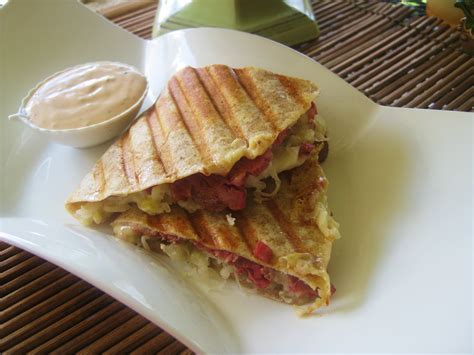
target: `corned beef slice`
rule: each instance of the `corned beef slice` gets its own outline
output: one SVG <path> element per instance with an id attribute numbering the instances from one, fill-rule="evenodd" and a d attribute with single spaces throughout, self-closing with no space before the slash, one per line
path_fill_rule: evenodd
<path id="1" fill-rule="evenodd" d="M 221 211 L 227 208 L 234 210 L 240 210 L 245 208 L 246 196 L 245 182 L 249 175 L 257 176 L 265 170 L 269 165 L 273 155 L 270 148 L 264 154 L 252 160 L 245 158 L 240 159 L 234 166 L 227 176 L 195 174 L 174 183 L 171 186 L 173 197 L 176 201 L 183 201 L 192 199 L 207 210 L 216 211 Z M 285 139 L 290 133 L 290 129 L 286 129 L 278 135 L 271 148 L 275 148 L 282 144 Z M 314 148 L 314 144 L 305 143 L 300 146 L 300 156 L 305 155 L 309 155 Z M 307 113 L 310 121 L 314 120 L 314 117 L 317 112 L 315 104 L 313 103 Z"/>

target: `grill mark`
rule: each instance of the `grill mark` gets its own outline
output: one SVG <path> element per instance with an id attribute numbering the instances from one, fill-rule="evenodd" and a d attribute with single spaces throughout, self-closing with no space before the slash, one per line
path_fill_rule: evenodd
<path id="1" fill-rule="evenodd" d="M 260 96 L 259 91 L 251 81 L 251 79 L 247 80 L 244 70 L 237 70 L 230 68 L 231 75 L 242 88 L 246 94 L 253 102 L 262 114 L 266 123 L 268 124 L 273 132 L 278 132 L 279 130 L 275 125 L 274 120 L 275 122 L 274 114 L 269 109 L 269 105 L 265 103 L 265 100 Z"/>
<path id="2" fill-rule="evenodd" d="M 187 211 L 186 214 L 190 223 L 191 227 L 195 233 L 198 237 L 198 241 L 200 241 L 205 245 L 212 248 L 212 247 L 216 248 L 216 244 L 213 237 L 211 233 L 208 233 L 206 228 L 204 228 L 202 224 L 199 220 L 199 218 L 198 214 L 199 214 L 203 213 L 200 211 L 196 211 L 195 213 L 189 214 Z"/>
<path id="3" fill-rule="evenodd" d="M 214 232 L 212 227 L 209 226 L 214 224 L 212 220 L 209 222 L 209 218 L 205 218 L 211 215 L 201 210 L 192 214 L 197 218 L 193 222 L 197 228 L 212 239 L 212 244 L 216 249 L 233 250 L 233 248 L 236 244 L 232 242 L 232 234 L 230 228 L 222 225 L 220 225 L 215 229 L 218 229 Z M 226 224 L 228 222 L 222 220 L 222 215 L 219 215 L 221 220 L 219 221 Z"/>
<path id="4" fill-rule="evenodd" d="M 130 144 L 130 131 L 127 131 L 119 142 L 120 146 L 121 164 L 122 169 L 126 176 L 130 186 L 133 188 L 139 183 L 139 180 L 136 173 L 134 157 L 133 150 Z"/>
<path id="5" fill-rule="evenodd" d="M 219 116 L 233 134 L 236 137 L 245 141 L 248 147 L 248 141 L 242 128 L 239 123 L 234 117 L 232 113 L 231 107 L 224 94 L 222 93 L 220 85 L 216 83 L 215 79 L 210 72 L 208 67 L 201 68 L 195 69 L 198 79 L 200 83 L 204 89 L 212 104 Z M 219 96 L 221 99 L 224 106 L 225 106 L 223 110 L 220 109 L 213 96 Z M 205 76 L 209 77 L 209 80 L 204 79 L 204 75 Z M 206 86 L 206 82 L 208 82 L 209 86 L 210 87 Z"/>
<path id="6" fill-rule="evenodd" d="M 99 187 L 98 192 L 101 197 L 102 200 L 103 196 L 103 195 L 106 190 L 107 185 L 106 184 L 105 173 L 102 158 L 100 161 L 99 159 L 97 172 L 98 178 L 95 173 L 93 177 L 97 180 L 99 180 Z"/>
<path id="7" fill-rule="evenodd" d="M 293 247 L 295 251 L 303 253 L 308 252 L 300 239 L 293 229 L 291 225 L 277 205 L 273 200 L 269 200 L 264 203 L 265 207 L 267 208 L 278 224 L 281 229 L 286 235 L 288 240 Z"/>
<path id="8" fill-rule="evenodd" d="M 184 126 L 194 146 L 196 147 L 202 161 L 210 164 L 208 165 L 214 165 L 214 162 L 212 158 L 212 155 L 207 144 L 201 144 L 197 143 L 201 140 L 201 141 L 205 142 L 204 137 L 200 137 L 202 130 L 199 124 L 199 121 L 197 121 L 198 129 L 194 130 L 192 128 L 192 121 L 186 119 L 184 112 L 185 107 L 179 104 L 178 95 L 184 100 L 186 107 L 190 107 L 189 101 L 178 80 L 174 76 L 169 82 L 168 86 L 170 95 L 179 114 L 180 119 Z"/>
<path id="9" fill-rule="evenodd" d="M 146 225 L 152 227 L 152 228 L 161 232 L 163 229 L 163 225 L 161 222 L 161 220 L 160 215 L 155 215 L 155 216 L 146 214 L 148 215 L 146 215 L 147 220 Z"/>
<path id="10" fill-rule="evenodd" d="M 301 106 L 305 107 L 305 101 L 302 96 L 301 96 L 299 91 L 295 86 L 291 80 L 287 77 L 280 75 L 276 75 L 277 78 L 289 95 L 291 97 Z"/>
<path id="11" fill-rule="evenodd" d="M 183 213 L 182 218 L 182 225 L 186 224 L 186 228 L 190 230 L 193 235 L 193 241 L 200 241 L 202 240 L 201 236 L 192 221 L 191 214 L 184 209 L 181 209 L 182 213 Z"/>
<path id="12" fill-rule="evenodd" d="M 162 134 L 155 132 L 153 126 L 154 126 L 151 121 L 152 118 L 155 117 L 157 122 L 160 127 L 160 131 L 162 132 L 162 128 L 157 109 L 153 109 L 150 114 L 145 116 L 145 120 L 147 125 L 147 127 L 152 137 L 152 142 L 154 150 L 154 160 L 159 163 L 166 176 L 168 176 L 168 170 L 163 161 L 159 153 L 157 142 L 157 136 Z"/>
<path id="13" fill-rule="evenodd" d="M 185 214 L 180 213 L 173 215 L 173 211 L 169 214 L 166 213 L 157 215 L 146 215 L 146 221 L 145 225 L 148 230 L 152 233 L 160 233 L 164 235 L 168 235 L 176 237 L 184 241 L 190 241 L 197 240 L 195 231 L 192 227 L 189 220 Z"/>
<path id="14" fill-rule="evenodd" d="M 201 210 L 191 214 L 185 211 L 185 216 L 187 216 L 187 220 L 190 227 L 193 230 L 194 234 L 198 236 L 198 240 L 200 240 L 207 245 L 211 245 L 215 248 L 220 248 L 221 244 L 225 244 L 222 246 L 230 250 L 235 250 L 238 245 L 234 239 L 231 227 L 219 226 L 217 232 L 218 236 L 225 235 L 224 242 L 225 243 L 221 243 L 217 239 L 213 233 L 207 228 L 207 224 L 204 220 L 204 218 L 207 213 Z M 202 234 L 206 236 L 205 238 L 202 238 Z"/>
<path id="15" fill-rule="evenodd" d="M 255 230 L 251 225 L 247 217 L 244 212 L 240 211 L 238 212 L 234 212 L 236 217 L 235 224 L 236 228 L 238 231 L 239 235 L 246 246 L 250 254 L 253 254 L 253 250 L 255 246 L 259 239 Z"/>
<path id="16" fill-rule="evenodd" d="M 181 235 L 185 236 L 189 233 L 193 234 L 192 235 L 192 239 L 187 237 L 184 239 L 197 240 L 198 240 L 198 236 L 195 230 L 191 224 L 189 219 L 185 213 L 179 213 L 176 218 L 173 222 L 173 224 L 178 231 Z"/>
<path id="17" fill-rule="evenodd" d="M 240 237 L 236 228 L 232 228 L 232 226 L 228 225 L 227 218 L 220 215 L 222 217 L 224 225 L 219 226 L 218 229 L 218 235 L 223 237 L 225 244 L 227 248 L 233 251 L 237 248 L 239 244 L 235 239 L 235 235 L 236 233 L 238 238 Z"/>

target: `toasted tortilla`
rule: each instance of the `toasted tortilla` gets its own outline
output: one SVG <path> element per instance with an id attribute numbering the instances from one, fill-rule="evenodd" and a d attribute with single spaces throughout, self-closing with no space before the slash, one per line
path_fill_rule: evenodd
<path id="1" fill-rule="evenodd" d="M 279 75 L 265 70 L 252 67 L 233 69 L 224 65 L 212 65 L 204 68 L 185 68 L 174 75 L 153 107 L 148 110 L 108 149 L 82 181 L 77 190 L 72 193 L 66 203 L 66 208 L 72 215 L 85 204 L 103 201 L 112 196 L 121 197 L 146 190 L 152 187 L 175 182 L 191 175 L 200 173 L 207 176 L 213 174 L 226 175 L 238 160 L 244 157 L 253 159 L 265 153 L 272 145 L 280 133 L 294 124 L 311 106 L 319 91 L 316 85 L 307 80 Z"/>
<path id="2" fill-rule="evenodd" d="M 327 270 L 333 241 L 340 237 L 337 224 L 329 212 L 326 195 L 328 183 L 315 155 L 299 167 L 283 174 L 281 190 L 273 199 L 260 203 L 252 201 L 244 210 L 232 213 L 231 217 L 226 213 L 209 212 L 201 210 L 191 214 L 178 207 L 173 207 L 171 213 L 154 216 L 150 216 L 135 208 L 121 214 L 112 224 L 116 233 L 123 239 L 123 228 L 138 237 L 143 235 L 161 242 L 163 236 L 184 240 L 204 246 L 209 249 L 230 252 L 258 264 L 298 278 L 318 292 L 319 296 L 313 303 L 303 309 L 303 313 L 307 314 L 328 303 L 331 293 L 330 279 Z M 272 250 L 273 256 L 267 263 L 254 255 L 255 246 L 260 240 Z"/>

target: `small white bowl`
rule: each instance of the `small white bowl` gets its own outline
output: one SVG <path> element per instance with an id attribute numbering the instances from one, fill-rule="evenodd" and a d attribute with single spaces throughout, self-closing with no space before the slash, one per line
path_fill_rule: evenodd
<path id="1" fill-rule="evenodd" d="M 9 116 L 8 119 L 18 119 L 36 131 L 45 136 L 52 141 L 61 144 L 79 148 L 91 147 L 105 142 L 119 135 L 137 115 L 148 92 L 149 87 L 148 82 L 143 94 L 138 101 L 125 111 L 105 121 L 92 125 L 79 128 L 53 130 L 36 126 L 30 119 L 26 111 L 26 105 L 34 93 L 45 83 L 58 75 L 77 67 L 94 63 L 85 63 L 58 72 L 48 77 L 36 85 L 21 102 L 18 113 Z M 96 63 L 112 63 L 127 67 L 131 70 L 137 73 L 146 79 L 146 77 L 135 68 L 126 64 L 115 62 L 93 62 Z"/>

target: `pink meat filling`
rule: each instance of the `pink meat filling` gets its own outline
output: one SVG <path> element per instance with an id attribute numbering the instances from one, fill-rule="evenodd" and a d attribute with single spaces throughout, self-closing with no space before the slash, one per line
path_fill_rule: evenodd
<path id="1" fill-rule="evenodd" d="M 214 174 L 207 176 L 200 174 L 195 174 L 180 180 L 171 185 L 172 194 L 175 201 L 185 201 L 191 199 L 205 209 L 211 211 L 221 211 L 227 208 L 231 210 L 240 210 L 246 207 L 246 192 L 245 184 L 248 176 L 257 176 L 265 170 L 269 165 L 273 156 L 272 149 L 282 144 L 286 137 L 290 134 L 290 130 L 286 129 L 279 134 L 271 148 L 267 150 L 264 154 L 252 160 L 244 157 L 236 163 L 227 176 L 222 176 Z M 314 145 L 309 143 L 303 143 L 300 148 L 300 156 L 308 156 L 314 147 Z M 317 112 L 315 104 L 312 102 L 311 108 L 307 112 L 310 122 L 314 122 L 314 117 Z"/>
<path id="2" fill-rule="evenodd" d="M 195 246 L 207 252 L 217 258 L 233 266 L 238 276 L 246 276 L 257 289 L 264 289 L 268 287 L 272 281 L 275 271 L 272 269 L 249 260 L 227 251 L 217 250 L 208 248 L 200 244 L 196 243 Z M 288 288 L 289 291 L 299 296 L 299 297 L 303 296 L 311 298 L 316 298 L 318 295 L 318 291 L 313 289 L 303 281 L 291 275 L 287 275 L 289 281 Z"/>
<path id="3" fill-rule="evenodd" d="M 188 241 L 199 249 L 229 265 L 233 266 L 236 275 L 240 280 L 245 280 L 253 285 L 256 289 L 274 291 L 276 285 L 278 290 L 278 282 L 284 282 L 286 286 L 281 284 L 281 290 L 294 299 L 303 299 L 308 302 L 318 297 L 318 290 L 314 290 L 302 280 L 290 275 L 284 274 L 283 277 L 276 277 L 279 272 L 269 267 L 258 264 L 234 253 L 222 250 L 211 249 L 196 241 Z M 157 238 L 160 243 L 173 244 L 183 242 L 183 239 L 175 236 L 158 232 L 151 232 L 150 230 L 137 227 L 138 228 L 134 228 L 137 233 Z M 274 255 L 272 250 L 263 241 L 258 241 L 253 249 L 253 253 L 256 258 L 261 260 L 265 258 L 269 262 Z M 331 284 L 331 293 L 335 292 L 334 288 Z"/>

